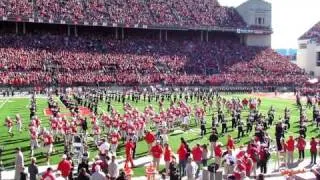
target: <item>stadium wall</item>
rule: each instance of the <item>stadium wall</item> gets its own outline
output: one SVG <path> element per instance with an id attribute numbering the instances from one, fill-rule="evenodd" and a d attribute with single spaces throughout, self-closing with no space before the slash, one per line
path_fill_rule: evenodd
<path id="1" fill-rule="evenodd" d="M 244 41 L 245 39 L 245 44 L 248 46 L 256 46 L 267 47 L 271 47 L 271 35 L 262 35 L 248 34 L 250 35 L 245 35 Z"/>
<path id="2" fill-rule="evenodd" d="M 316 41 L 306 40 L 299 40 L 298 43 L 299 47 L 297 53 L 297 65 L 308 73 L 317 77 L 320 77 L 320 43 L 314 42 Z"/>
<path id="3" fill-rule="evenodd" d="M 264 29 L 264 28 L 271 29 L 272 25 L 271 26 L 272 15 L 271 17 L 272 8 L 271 4 L 262 0 L 248 0 L 236 8 L 238 12 L 242 17 L 249 27 L 255 27 L 259 28 Z M 244 38 L 246 45 L 250 46 L 254 46 L 271 47 L 271 34 L 248 34 L 244 36 Z"/>

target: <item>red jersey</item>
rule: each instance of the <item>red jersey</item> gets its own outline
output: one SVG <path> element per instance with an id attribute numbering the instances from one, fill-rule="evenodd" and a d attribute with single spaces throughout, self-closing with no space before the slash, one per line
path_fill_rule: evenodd
<path id="1" fill-rule="evenodd" d="M 58 164 L 58 168 L 57 169 L 62 173 L 60 174 L 64 177 L 68 177 L 71 171 L 72 166 L 70 162 L 67 160 L 63 160 Z"/>
<path id="2" fill-rule="evenodd" d="M 119 141 L 121 137 L 120 137 L 119 133 L 112 133 L 111 136 L 111 144 L 118 144 L 118 140 Z"/>
<path id="3" fill-rule="evenodd" d="M 194 161 L 201 161 L 202 159 L 202 152 L 203 152 L 201 148 L 199 147 L 195 147 L 192 151 L 192 153 Z"/>
<path id="4" fill-rule="evenodd" d="M 97 119 L 94 115 L 91 119 L 91 123 L 94 124 L 95 124 Z"/>
<path id="5" fill-rule="evenodd" d="M 13 121 L 11 119 L 7 119 L 6 122 L 7 127 L 12 127 L 13 125 Z"/>
<path id="6" fill-rule="evenodd" d="M 45 172 L 42 177 L 41 180 L 55 180 L 56 179 L 54 174 L 51 172 Z"/>
<path id="7" fill-rule="evenodd" d="M 177 153 L 179 156 L 179 160 L 186 160 L 187 150 L 184 144 L 181 144 L 177 152 Z"/>
<path id="8" fill-rule="evenodd" d="M 287 149 L 289 152 L 293 152 L 294 151 L 295 143 L 294 139 L 289 139 L 286 144 L 287 144 Z"/>
<path id="9" fill-rule="evenodd" d="M 151 150 L 150 150 L 154 158 L 161 158 L 161 156 L 163 152 L 163 150 L 161 146 L 160 145 L 156 145 L 152 147 Z"/>
<path id="10" fill-rule="evenodd" d="M 38 137 L 36 131 L 32 131 L 30 132 L 31 138 L 32 140 L 36 140 Z"/>
<path id="11" fill-rule="evenodd" d="M 131 125 L 130 124 L 127 128 L 128 135 L 129 134 L 130 134 L 134 132 L 135 131 L 135 127 Z"/>
<path id="12" fill-rule="evenodd" d="M 318 144 L 316 140 L 311 140 L 310 143 L 310 152 L 315 152 L 316 154 L 317 150 L 317 146 Z"/>
<path id="13" fill-rule="evenodd" d="M 134 147 L 134 144 L 132 142 L 128 141 L 125 146 L 126 154 L 127 156 L 131 155 Z"/>
<path id="14" fill-rule="evenodd" d="M 245 171 L 246 169 L 244 165 L 245 164 L 237 164 L 236 167 L 237 171 L 234 172 L 234 175 L 236 180 L 240 180 L 241 178 L 241 172 Z"/>
<path id="15" fill-rule="evenodd" d="M 127 122 L 123 121 L 122 123 L 121 121 L 120 128 L 122 131 L 126 131 L 127 129 Z"/>
<path id="16" fill-rule="evenodd" d="M 54 131 L 55 130 L 58 128 L 58 124 L 57 120 L 53 119 L 51 121 L 51 127 Z"/>
<path id="17" fill-rule="evenodd" d="M 247 174 L 250 174 L 250 172 L 252 169 L 253 165 L 251 159 L 247 158 L 244 158 L 243 161 L 243 163 L 246 169 Z"/>
<path id="18" fill-rule="evenodd" d="M 155 140 L 155 135 L 153 133 L 149 132 L 145 135 L 145 142 L 146 140 L 147 144 L 150 144 L 154 142 Z"/>
<path id="19" fill-rule="evenodd" d="M 244 154 L 245 156 L 245 151 L 239 151 L 239 152 L 236 156 L 237 159 L 239 159 L 243 158 Z"/>
<path id="20" fill-rule="evenodd" d="M 109 119 L 105 121 L 105 125 L 108 127 L 112 127 L 111 126 L 112 123 L 110 119 Z"/>
<path id="21" fill-rule="evenodd" d="M 39 118 L 35 118 L 35 123 L 36 127 L 39 127 L 41 123 L 40 119 Z"/>
<path id="22" fill-rule="evenodd" d="M 44 138 L 44 143 L 45 145 L 49 145 L 53 143 L 54 141 L 53 137 L 50 135 L 45 135 Z"/>
<path id="23" fill-rule="evenodd" d="M 220 157 L 222 157 L 222 153 L 223 154 L 221 146 L 217 146 L 214 148 L 215 156 Z"/>
<path id="24" fill-rule="evenodd" d="M 94 135 L 98 135 L 102 132 L 100 132 L 100 127 L 96 125 L 93 127 L 94 133 Z"/>
<path id="25" fill-rule="evenodd" d="M 164 161 L 167 162 L 169 161 L 170 163 L 171 159 L 172 152 L 170 148 L 171 147 L 166 147 L 168 148 L 164 148 Z"/>
<path id="26" fill-rule="evenodd" d="M 297 144 L 298 151 L 299 150 L 304 150 L 306 145 L 306 141 L 302 138 L 299 138 Z"/>
<path id="27" fill-rule="evenodd" d="M 227 144 L 227 148 L 231 149 L 235 149 L 234 140 L 232 139 L 228 139 Z"/>
<path id="28" fill-rule="evenodd" d="M 112 120 L 112 124 L 114 128 L 118 128 L 120 123 L 118 120 L 114 120 L 113 122 Z"/>

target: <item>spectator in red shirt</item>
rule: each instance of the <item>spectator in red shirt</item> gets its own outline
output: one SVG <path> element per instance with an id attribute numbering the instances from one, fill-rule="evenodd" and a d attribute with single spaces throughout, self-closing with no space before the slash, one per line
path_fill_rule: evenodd
<path id="1" fill-rule="evenodd" d="M 71 171 L 72 166 L 70 162 L 70 161 L 67 160 L 67 156 L 65 155 L 62 156 L 62 161 L 60 161 L 60 163 L 58 165 L 57 171 L 58 170 L 60 171 L 62 176 L 65 178 L 67 178 L 69 175 Z"/>
<path id="2" fill-rule="evenodd" d="M 236 155 L 237 160 L 238 159 L 242 159 L 246 152 L 243 148 L 243 145 L 239 145 L 241 146 L 238 148 L 240 148 L 238 153 Z"/>
<path id="3" fill-rule="evenodd" d="M 148 131 L 147 131 L 144 139 L 145 139 L 146 142 L 148 146 L 148 147 L 149 152 L 151 148 L 153 143 L 155 140 L 155 136 L 152 132 Z"/>
<path id="4" fill-rule="evenodd" d="M 289 167 L 292 163 L 293 165 L 293 155 L 295 147 L 295 139 L 294 141 L 293 136 L 289 136 L 289 138 L 286 143 L 287 147 L 287 152 L 288 158 L 287 162 Z"/>
<path id="5" fill-rule="evenodd" d="M 106 169 L 107 167 L 105 166 L 107 166 L 105 162 L 106 161 L 104 161 L 99 157 L 101 156 L 97 156 L 96 155 L 95 160 L 92 165 L 91 172 L 92 174 L 95 173 L 96 169 L 96 166 L 98 166 L 102 169 Z"/>
<path id="6" fill-rule="evenodd" d="M 306 143 L 306 142 L 303 137 L 304 136 L 300 136 L 297 141 L 297 146 L 299 153 L 299 161 L 302 160 L 304 160 L 304 154 Z"/>
<path id="7" fill-rule="evenodd" d="M 203 151 L 200 145 L 201 144 L 197 144 L 192 150 L 192 153 L 193 159 L 196 163 L 198 167 L 197 169 L 196 176 L 197 178 L 198 176 L 200 171 L 200 167 L 202 162 L 202 153 Z"/>
<path id="8" fill-rule="evenodd" d="M 316 164 L 317 148 L 318 142 L 314 139 L 316 138 L 312 137 L 310 142 L 310 146 L 311 160 L 310 164 Z"/>
<path id="9" fill-rule="evenodd" d="M 218 142 L 215 148 L 214 147 L 215 159 L 215 163 L 219 165 L 219 167 L 221 163 L 221 159 L 223 154 L 222 149 L 222 145 L 219 143 Z"/>
<path id="10" fill-rule="evenodd" d="M 253 169 L 253 160 L 249 157 L 248 156 L 246 153 L 243 157 L 242 161 L 245 166 L 246 174 L 246 176 L 250 177 L 248 176 L 250 176 Z"/>
<path id="11" fill-rule="evenodd" d="M 187 156 L 188 153 L 185 140 L 182 137 L 181 139 L 181 144 L 177 152 L 177 153 L 179 157 L 179 167 L 180 177 L 184 176 L 185 175 L 185 171 Z"/>
<path id="12" fill-rule="evenodd" d="M 160 141 L 158 141 L 157 140 L 156 145 L 153 146 L 150 151 L 153 157 L 153 165 L 157 168 L 155 169 L 159 170 L 159 165 L 161 156 L 163 152 L 163 150 L 160 144 Z"/>
<path id="13" fill-rule="evenodd" d="M 266 174 L 267 172 L 267 163 L 270 157 L 270 154 L 267 147 L 261 147 L 260 152 L 259 150 L 260 166 L 261 173 Z"/>
<path id="14" fill-rule="evenodd" d="M 164 159 L 165 163 L 166 173 L 169 174 L 169 170 L 170 162 L 171 162 L 172 158 L 171 158 L 173 154 L 171 149 L 167 143 L 165 143 L 164 146 Z"/>
<path id="15" fill-rule="evenodd" d="M 51 167 L 48 167 L 47 170 L 42 176 L 41 180 L 55 180 L 56 179 L 52 169 Z"/>
<path id="16" fill-rule="evenodd" d="M 234 141 L 231 136 L 232 135 L 228 135 L 227 146 L 228 149 L 234 150 L 235 148 Z"/>
<path id="17" fill-rule="evenodd" d="M 257 173 L 256 172 L 258 167 L 257 166 L 259 160 L 259 156 L 256 143 L 254 142 L 256 141 L 251 141 L 250 145 L 249 143 L 248 145 L 247 152 L 249 156 L 249 158 L 251 158 L 253 163 L 253 167 L 252 172 L 253 170 L 253 174 L 255 177 Z"/>
<path id="18" fill-rule="evenodd" d="M 236 165 L 234 169 L 234 174 L 233 172 L 232 178 L 236 180 L 240 180 L 244 178 L 245 176 L 245 172 L 246 168 L 242 161 L 238 159 Z"/>
<path id="19" fill-rule="evenodd" d="M 132 139 L 128 139 L 130 140 L 126 143 L 125 147 L 126 157 L 126 165 L 129 161 L 131 163 L 131 167 L 134 167 L 133 158 L 133 151 L 134 145 L 132 141 Z"/>

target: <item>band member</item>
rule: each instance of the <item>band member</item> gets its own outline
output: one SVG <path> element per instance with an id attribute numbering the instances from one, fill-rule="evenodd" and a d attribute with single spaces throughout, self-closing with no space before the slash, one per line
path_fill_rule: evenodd
<path id="1" fill-rule="evenodd" d="M 98 146 L 101 132 L 100 127 L 95 123 L 93 126 L 94 141 L 97 146 Z"/>
<path id="2" fill-rule="evenodd" d="M 52 153 L 53 151 L 53 144 L 54 140 L 52 135 L 48 132 L 44 132 L 43 140 L 44 142 L 44 148 L 46 152 L 46 157 L 48 165 L 50 161 L 51 152 Z"/>
<path id="3" fill-rule="evenodd" d="M 128 125 L 127 123 L 124 119 L 120 124 L 120 132 L 121 136 L 123 139 L 123 141 L 125 141 L 127 133 L 126 134 Z"/>
<path id="4" fill-rule="evenodd" d="M 110 140 L 111 145 L 110 150 L 113 154 L 116 154 L 117 146 L 118 148 L 119 141 L 121 137 L 119 133 L 117 132 L 119 131 L 114 130 L 113 131 L 110 135 L 111 139 Z"/>
<path id="5" fill-rule="evenodd" d="M 200 117 L 200 125 L 201 135 L 202 137 L 206 135 L 206 129 L 205 125 L 206 127 L 206 122 L 204 117 L 202 117 L 204 116 Z"/>
<path id="6" fill-rule="evenodd" d="M 240 120 L 238 123 L 238 139 L 239 139 L 244 136 L 244 125 L 242 121 Z"/>
<path id="7" fill-rule="evenodd" d="M 222 132 L 221 133 L 223 134 L 227 132 L 228 130 L 227 126 L 227 122 L 225 118 L 224 117 L 223 115 L 221 120 L 222 128 Z"/>

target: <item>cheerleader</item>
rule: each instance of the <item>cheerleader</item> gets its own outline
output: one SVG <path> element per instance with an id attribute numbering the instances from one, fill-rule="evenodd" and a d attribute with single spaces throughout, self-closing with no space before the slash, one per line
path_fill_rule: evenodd
<path id="1" fill-rule="evenodd" d="M 15 135 L 12 133 L 13 122 L 9 116 L 8 116 L 5 121 L 6 123 L 6 127 L 7 125 L 9 135 L 11 136 Z"/>
<path id="2" fill-rule="evenodd" d="M 19 114 L 16 114 L 16 123 L 18 131 L 21 132 L 22 130 L 22 120 Z"/>

